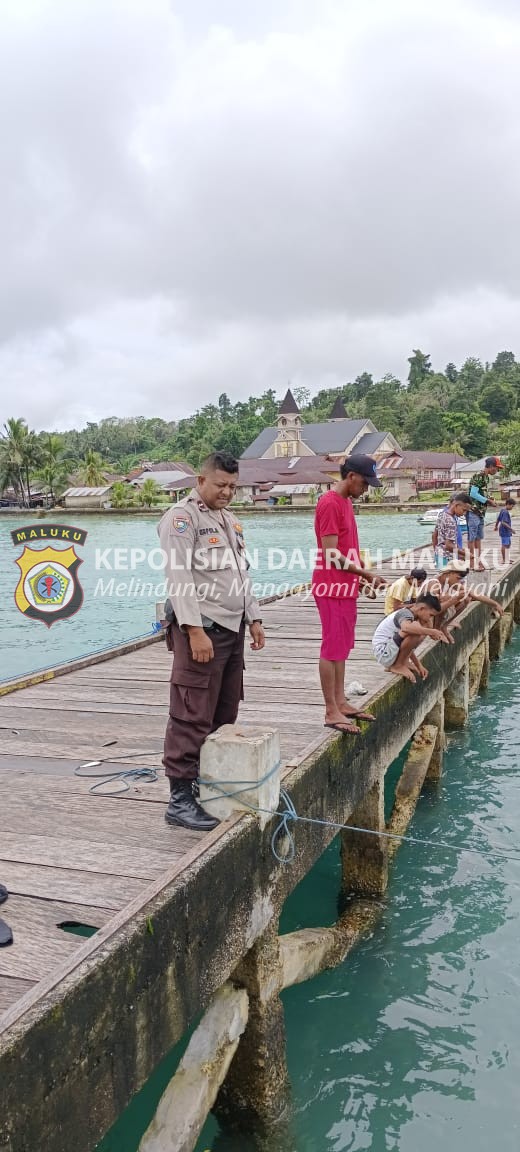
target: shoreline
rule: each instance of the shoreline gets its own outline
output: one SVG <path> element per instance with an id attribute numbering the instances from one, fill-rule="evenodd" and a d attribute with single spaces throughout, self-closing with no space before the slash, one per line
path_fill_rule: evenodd
<path id="1" fill-rule="evenodd" d="M 154 516 L 158 518 L 170 508 L 176 508 L 175 503 L 164 507 L 144 508 L 66 508 L 59 506 L 49 509 L 0 508 L 0 515 L 25 516 L 33 515 L 37 519 L 43 519 L 59 514 L 107 516 L 120 515 L 133 517 Z M 353 504 L 356 515 L 394 513 L 416 513 L 444 507 L 446 501 L 432 500 L 433 501 L 369 504 Z M 235 504 L 230 506 L 230 510 L 241 515 L 294 514 L 314 512 L 317 504 L 271 506 L 267 507 Z"/>

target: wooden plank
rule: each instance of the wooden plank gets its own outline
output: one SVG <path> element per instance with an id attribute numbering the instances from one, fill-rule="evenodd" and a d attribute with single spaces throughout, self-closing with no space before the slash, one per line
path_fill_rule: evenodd
<path id="1" fill-rule="evenodd" d="M 114 910 L 118 910 L 141 892 L 147 881 L 143 879 L 139 880 L 128 876 L 120 877 L 99 872 L 93 873 L 71 868 L 54 868 L 47 865 L 20 863 L 0 858 L 0 873 L 2 881 L 11 895 L 39 897 L 46 900 L 52 900 Z"/>
<path id="2" fill-rule="evenodd" d="M 34 986 L 37 981 L 20 979 L 16 977 L 9 977 L 4 975 L 0 977 L 0 1016 L 4 1012 Z"/>
<path id="3" fill-rule="evenodd" d="M 9 861 L 61 868 L 107 874 L 114 876 L 139 878 L 151 880 L 158 876 L 169 863 L 169 859 L 182 857 L 189 846 L 184 837 L 177 837 L 177 829 L 172 829 L 172 844 L 169 854 L 155 847 L 123 845 L 117 841 L 102 841 L 101 836 L 87 840 L 70 836 L 26 832 L 22 834 L 2 828 L 1 852 L 3 858 Z M 187 833 L 193 837 L 191 844 L 200 840 L 200 835 Z"/>
<path id="4" fill-rule="evenodd" d="M 54 970 L 57 965 L 76 952 L 84 941 L 82 937 L 66 932 L 58 927 L 59 922 L 73 921 L 99 928 L 108 923 L 112 919 L 113 911 L 108 909 L 87 907 L 80 904 L 59 902 L 19 896 L 9 896 L 9 921 L 15 941 L 9 948 L 0 950 L 0 978 L 5 975 L 32 981 L 41 979 Z"/>

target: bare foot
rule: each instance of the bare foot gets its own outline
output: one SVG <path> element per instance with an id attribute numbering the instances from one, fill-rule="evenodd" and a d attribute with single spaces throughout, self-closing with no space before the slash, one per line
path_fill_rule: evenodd
<path id="1" fill-rule="evenodd" d="M 416 677 L 410 668 L 405 665 L 401 665 L 395 664 L 390 668 L 388 670 L 389 672 L 395 675 L 401 676 L 409 680 L 413 683 L 416 683 Z"/>

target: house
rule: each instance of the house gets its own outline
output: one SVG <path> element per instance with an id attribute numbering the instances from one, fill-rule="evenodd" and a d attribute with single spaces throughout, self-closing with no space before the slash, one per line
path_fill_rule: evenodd
<path id="1" fill-rule="evenodd" d="M 338 396 L 327 421 L 316 423 L 304 423 L 294 397 L 289 388 L 280 406 L 276 427 L 265 428 L 242 454 L 241 460 L 283 459 L 289 457 L 311 457 L 323 455 L 339 460 L 354 452 L 368 454 L 380 459 L 392 452 L 400 452 L 399 444 L 391 433 L 378 431 L 369 419 L 349 419 L 342 401 Z"/>
<path id="2" fill-rule="evenodd" d="M 408 450 L 400 450 L 399 453 L 391 453 L 378 467 L 378 473 L 384 484 L 386 497 L 402 501 L 412 499 L 419 491 L 449 488 L 455 479 L 459 470 L 468 464 L 465 458 L 456 453 L 450 453 Z"/>
<path id="3" fill-rule="evenodd" d="M 113 483 L 97 487 L 71 487 L 66 490 L 61 497 L 60 502 L 66 509 L 86 510 L 97 510 L 110 506 L 110 492 L 113 486 Z"/>
<path id="4" fill-rule="evenodd" d="M 170 462 L 148 463 L 144 462 L 140 468 L 133 469 L 127 476 L 126 481 L 135 488 L 141 488 L 146 480 L 151 479 L 174 501 L 179 500 L 195 486 L 197 477 L 193 468 L 185 462 Z"/>
<path id="5" fill-rule="evenodd" d="M 237 501 L 248 503 L 273 502 L 275 498 L 273 490 L 274 486 L 306 487 L 318 495 L 330 489 L 340 478 L 339 461 L 326 456 L 298 457 L 294 456 L 290 458 L 270 458 L 254 460 L 240 458 L 239 463 L 239 479 L 237 493 Z M 302 502 L 303 493 L 290 493 L 293 503 Z M 290 495 L 280 490 L 277 495 Z"/>

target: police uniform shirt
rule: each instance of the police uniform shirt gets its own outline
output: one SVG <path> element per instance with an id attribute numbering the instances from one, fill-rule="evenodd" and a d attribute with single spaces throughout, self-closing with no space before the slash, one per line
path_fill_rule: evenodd
<path id="1" fill-rule="evenodd" d="M 204 617 L 235 632 L 239 631 L 243 618 L 248 624 L 261 617 L 260 608 L 252 593 L 250 580 L 247 574 L 247 561 L 242 529 L 233 514 L 226 510 L 210 510 L 195 488 L 190 494 L 165 513 L 158 526 L 161 547 L 166 557 L 165 573 L 168 584 L 168 591 L 179 626 L 202 626 Z"/>

